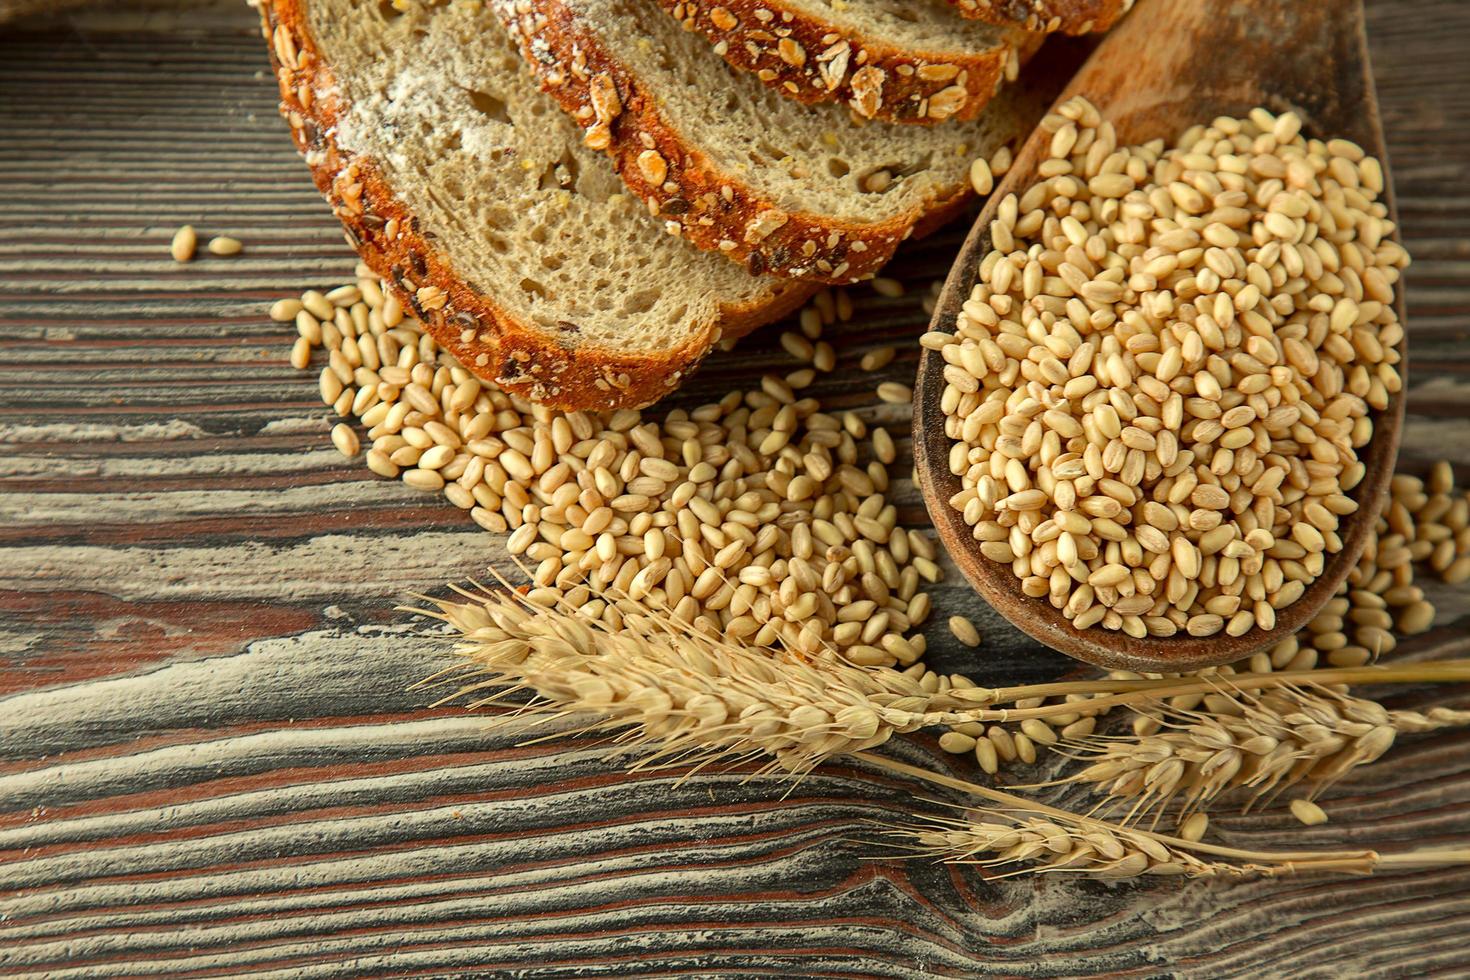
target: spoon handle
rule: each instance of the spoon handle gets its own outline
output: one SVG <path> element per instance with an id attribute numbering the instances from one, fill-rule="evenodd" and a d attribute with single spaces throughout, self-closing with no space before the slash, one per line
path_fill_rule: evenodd
<path id="1" fill-rule="evenodd" d="M 1310 128 L 1350 137 L 1367 146 L 1375 142 L 1377 113 L 1367 66 L 1362 0 L 1139 0 L 1134 10 L 1107 35 L 1062 96 L 1085 95 L 1114 125 L 1121 143 L 1179 132 L 1202 119 L 1198 106 L 1212 106 L 1211 117 L 1225 111 L 1240 115 L 1259 104 L 1277 112 L 1295 108 Z"/>

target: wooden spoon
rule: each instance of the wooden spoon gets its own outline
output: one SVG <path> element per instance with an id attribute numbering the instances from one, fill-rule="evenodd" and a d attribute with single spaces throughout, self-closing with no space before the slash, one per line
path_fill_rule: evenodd
<path id="1" fill-rule="evenodd" d="M 1100 44 L 1058 100 L 1084 95 L 1115 126 L 1120 146 L 1173 138 L 1191 126 L 1224 115 L 1241 117 L 1258 104 L 1278 113 L 1293 108 L 1302 118 L 1307 136 L 1350 138 L 1388 166 L 1368 60 L 1361 0 L 1139 0 L 1134 10 Z M 1362 457 L 1367 473 L 1352 494 L 1361 507 L 1339 527 L 1344 549 L 1328 557 L 1323 572 L 1296 602 L 1278 612 L 1274 629 L 1253 628 L 1241 636 L 1134 638 L 1118 631 L 1074 628 L 1047 600 L 1025 597 L 1009 566 L 985 558 L 962 516 L 947 503 L 962 487 L 947 465 L 950 447 L 941 406 L 943 360 L 937 351 L 923 353 L 915 391 L 913 442 L 917 472 L 926 505 L 944 544 L 963 573 L 991 605 L 1022 630 L 1051 648 L 1102 667 L 1177 672 L 1240 660 L 1293 634 L 1320 611 L 1356 564 L 1379 513 L 1392 474 L 1404 412 L 1404 395 L 1395 393 L 1385 411 L 1374 413 L 1374 436 Z M 1003 198 L 1031 187 L 1051 136 L 1037 129 L 986 204 L 947 278 L 930 329 L 949 333 L 977 278 L 980 261 L 992 249 L 988 229 Z M 1396 290 L 1396 313 L 1404 320 L 1403 283 Z M 1398 221 L 1388 185 L 1383 195 L 1391 220 Z"/>

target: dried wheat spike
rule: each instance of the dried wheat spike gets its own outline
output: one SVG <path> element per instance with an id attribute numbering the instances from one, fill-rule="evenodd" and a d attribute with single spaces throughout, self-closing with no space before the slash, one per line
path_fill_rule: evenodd
<path id="1" fill-rule="evenodd" d="M 1174 801 L 1180 802 L 1181 818 L 1200 809 L 1226 791 L 1237 788 L 1250 790 L 1244 809 L 1301 782 L 1312 799 L 1355 768 L 1381 758 L 1401 732 L 1423 732 L 1470 723 L 1470 713 L 1437 707 L 1426 713 L 1386 709 L 1376 702 L 1331 691 L 1286 686 L 1254 694 L 1229 689 L 1223 677 L 1220 694 L 1208 696 L 1203 710 L 1156 707 L 1136 709 L 1159 727 L 1157 733 L 1138 736 L 1091 736 L 1070 741 L 1066 746 L 1088 764 L 1066 781 L 1091 784 L 1113 801 L 1129 805 L 1128 820 L 1160 815 Z"/>
<path id="2" fill-rule="evenodd" d="M 567 610 L 538 607 L 514 592 L 488 591 L 464 594 L 469 602 L 436 601 L 437 614 L 464 635 L 458 649 L 473 666 L 471 674 L 455 674 L 461 685 L 449 699 L 489 694 L 470 703 L 476 708 L 519 690 L 535 696 L 520 714 L 592 714 L 592 730 L 627 729 L 619 741 L 650 750 L 642 764 L 674 765 L 770 756 L 769 770 L 803 774 L 827 758 L 882 744 L 892 735 L 934 724 L 937 716 L 926 711 L 930 700 L 914 679 L 898 671 L 857 668 L 829 652 L 813 657 L 779 649 L 756 647 L 699 632 L 671 616 L 630 602 L 619 632 Z"/>
<path id="3" fill-rule="evenodd" d="M 1432 849 L 1386 854 L 1370 850 L 1264 851 L 1233 848 L 1158 833 L 1063 810 L 1000 790 L 930 771 L 869 752 L 855 753 L 858 760 L 984 799 L 987 805 L 971 808 L 964 819 L 936 819 L 926 814 L 914 814 L 914 822 L 889 826 L 886 835 L 913 856 L 931 856 L 943 862 L 995 868 L 1014 866 L 998 876 L 1042 872 L 1068 872 L 1103 877 L 1166 875 L 1254 877 L 1311 872 L 1370 873 L 1381 867 L 1428 867 L 1470 863 L 1470 849 Z"/>
<path id="4" fill-rule="evenodd" d="M 931 856 L 947 863 L 976 865 L 987 868 L 1017 866 L 1004 874 L 1050 871 L 1065 871 L 1103 877 L 1134 877 L 1142 875 L 1243 876 L 1257 869 L 1228 862 L 1204 860 L 1184 850 L 1171 847 L 1153 835 L 1091 821 L 1075 824 L 1034 815 L 1013 815 L 1000 811 L 976 811 L 976 820 L 951 819 L 888 830 L 888 836 L 909 842 L 903 846 L 917 856 Z"/>

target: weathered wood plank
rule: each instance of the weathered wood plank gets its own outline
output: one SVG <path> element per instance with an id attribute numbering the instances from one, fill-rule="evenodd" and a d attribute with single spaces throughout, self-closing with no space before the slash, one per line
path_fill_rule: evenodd
<path id="1" fill-rule="evenodd" d="M 251 14 L 230 1 L 180 13 L 91 13 L 0 34 L 0 476 L 0 974 L 29 976 L 209 975 L 302 976 L 499 971 L 541 975 L 767 975 L 895 977 L 997 975 L 1394 976 L 1464 972 L 1470 874 L 1447 870 L 1377 878 L 1105 885 L 1053 877 L 988 882 L 969 872 L 892 860 L 865 825 L 929 805 L 886 774 L 838 764 L 789 793 L 733 774 L 626 776 L 590 741 L 529 744 L 405 688 L 450 661 L 446 643 L 391 608 L 406 593 L 480 573 L 504 552 L 451 506 L 370 476 L 329 449 L 314 380 L 285 364 L 290 332 L 262 315 L 272 298 L 341 281 L 353 260 L 285 137 Z M 1463 53 L 1470 9 L 1454 1 L 1378 0 L 1369 7 L 1380 88 L 1409 248 L 1412 375 L 1406 466 L 1450 455 L 1470 477 L 1470 239 L 1470 70 Z M 1330 825 L 1302 830 L 1276 810 L 1215 821 L 1227 844 L 1408 847 L 1464 840 L 1470 793 L 1470 735 L 1451 732 L 1406 743 L 1329 794 Z M 841 369 L 818 383 L 818 397 L 904 431 L 904 412 L 871 404 L 877 380 L 856 368 L 861 352 L 923 330 L 919 293 L 944 272 L 960 232 L 907 246 L 893 268 L 911 294 L 894 300 L 855 290 L 861 314 L 840 333 Z M 936 606 L 970 614 L 988 635 L 978 654 L 931 630 L 936 663 L 990 680 L 1055 677 L 1073 665 L 1036 649 L 953 580 L 935 590 Z M 707 366 L 680 399 L 688 405 L 787 364 L 769 329 Z M 1399 648 L 1405 657 L 1465 652 L 1470 593 L 1438 587 L 1439 626 Z M 244 239 L 245 255 L 176 266 L 166 253 L 174 227 L 184 222 Z M 974 773 L 920 737 L 890 749 L 913 762 Z M 921 502 L 906 479 L 893 489 L 907 521 L 922 519 Z M 882 377 L 910 379 L 916 357 L 907 349 Z M 1403 704 L 1429 703 L 1430 692 L 1405 692 Z"/>

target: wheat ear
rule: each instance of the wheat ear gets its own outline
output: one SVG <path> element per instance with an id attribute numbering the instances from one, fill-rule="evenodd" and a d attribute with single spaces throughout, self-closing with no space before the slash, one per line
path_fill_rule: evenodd
<path id="1" fill-rule="evenodd" d="M 970 809 L 970 819 L 946 819 L 916 814 L 916 824 L 890 827 L 886 835 L 912 854 L 933 857 L 946 863 L 975 864 L 990 868 L 1015 864 L 1013 873 L 1070 872 L 1105 877 L 1131 877 L 1146 875 L 1231 876 L 1276 876 L 1308 872 L 1370 873 L 1383 867 L 1426 867 L 1470 863 L 1470 849 L 1436 849 L 1384 854 L 1373 850 L 1255 851 L 1202 843 L 1066 811 L 1002 791 L 917 767 L 868 752 L 857 752 L 854 757 L 871 765 L 982 798 L 994 805 Z"/>
<path id="2" fill-rule="evenodd" d="M 457 590 L 461 601 L 435 598 L 432 609 L 415 610 L 450 623 L 462 635 L 458 648 L 469 665 L 440 678 L 458 684 L 446 700 L 466 700 L 478 708 L 523 691 L 533 696 L 513 717 L 579 714 L 594 717 L 585 730 L 619 731 L 622 743 L 649 751 L 642 764 L 678 764 L 763 756 L 773 759 L 772 768 L 803 774 L 829 757 L 880 745 L 894 734 L 971 721 L 1004 721 L 1032 716 L 1037 709 L 959 707 L 969 699 L 1023 698 L 1055 685 L 926 693 L 913 678 L 899 671 L 852 666 L 831 650 L 806 653 L 753 646 L 699 630 L 663 611 L 613 597 L 629 607 L 623 629 L 615 631 L 568 608 L 543 607 L 508 588 Z M 1222 677 L 1180 681 L 1098 681 L 1098 686 L 1113 692 L 1100 699 L 1131 705 L 1197 688 L 1219 693 Z M 1358 668 L 1337 672 L 1381 680 L 1456 679 L 1470 670 L 1470 662 L 1448 662 L 1393 668 Z M 1271 688 L 1292 682 L 1292 672 L 1263 675 L 1237 675 L 1228 679 L 1232 689 Z"/>
<path id="3" fill-rule="evenodd" d="M 1252 852 L 1195 843 L 1060 810 L 1023 798 L 901 763 L 866 751 L 898 733 L 947 722 L 954 713 L 926 710 L 934 697 L 915 692 L 915 681 L 898 672 L 857 668 L 828 653 L 813 656 L 751 646 L 694 630 L 666 613 L 645 610 L 635 629 L 613 631 L 564 609 L 542 607 L 511 591 L 458 590 L 466 601 L 432 600 L 435 608 L 417 610 L 450 623 L 463 637 L 458 649 L 472 665 L 469 673 L 453 671 L 447 677 L 459 685 L 447 700 L 471 696 L 476 707 L 521 690 L 533 696 L 517 715 L 592 715 L 585 731 L 622 730 L 620 741 L 649 750 L 640 765 L 702 765 L 719 760 L 769 758 L 762 772 L 804 773 L 831 756 L 845 754 L 893 771 L 972 793 L 1026 817 L 991 816 L 983 823 L 918 825 L 893 831 L 918 851 L 950 860 L 973 860 L 984 851 L 996 852 L 999 860 L 1105 874 L 1273 874 L 1306 869 L 1368 871 L 1384 863 L 1445 863 L 1470 860 L 1470 852 L 1435 852 L 1426 856 L 1381 856 L 1372 851 Z M 1062 853 L 1063 835 L 1073 841 Z M 1131 695 L 1149 697 L 1147 688 Z"/>
<path id="4" fill-rule="evenodd" d="M 1061 781 L 1092 785 L 1112 802 L 1129 804 L 1127 820 L 1160 814 L 1178 799 L 1181 820 L 1231 789 L 1250 789 L 1244 809 L 1297 784 L 1305 785 L 1311 800 L 1355 768 L 1376 761 L 1392 747 L 1399 733 L 1431 731 L 1470 723 L 1470 712 L 1437 707 L 1426 713 L 1387 709 L 1378 703 L 1333 691 L 1284 685 L 1258 694 L 1234 689 L 1230 678 L 1220 678 L 1219 692 L 1210 699 L 1210 711 L 1185 710 L 1163 706 L 1135 706 L 1135 710 L 1152 719 L 1160 731 L 1145 735 L 1089 736 L 1060 743 L 1054 748 L 1087 763 L 1083 769 Z"/>
<path id="5" fill-rule="evenodd" d="M 538 607 L 513 592 L 481 590 L 460 592 L 468 601 L 435 600 L 437 611 L 417 610 L 444 619 L 463 635 L 458 650 L 473 664 L 475 673 L 454 675 L 460 686 L 445 700 L 472 697 L 476 707 L 520 690 L 534 697 L 519 713 L 544 714 L 592 713 L 591 730 L 624 729 L 621 742 L 650 749 L 642 764 L 689 764 L 766 755 L 777 769 L 802 774 L 828 757 L 882 744 L 896 732 L 912 731 L 934 723 L 925 710 L 926 698 L 913 679 L 895 671 L 875 671 L 853 666 L 833 654 L 809 655 L 751 646 L 694 630 L 680 620 L 644 606 L 638 628 L 615 631 L 563 609 Z"/>

